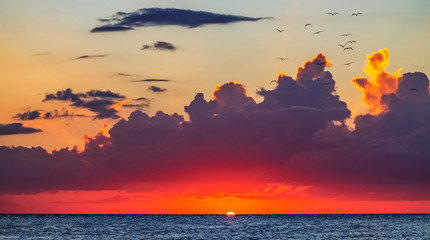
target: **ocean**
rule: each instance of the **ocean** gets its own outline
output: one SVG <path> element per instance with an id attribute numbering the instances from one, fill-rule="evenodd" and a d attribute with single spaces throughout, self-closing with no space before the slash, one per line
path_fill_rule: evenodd
<path id="1" fill-rule="evenodd" d="M 97 239 L 209 239 L 379 239 L 430 239 L 430 214 L 366 214 L 342 215 L 338 214 L 332 215 L 237 215 L 231 218 L 224 215 L 70 215 L 66 214 L 53 215 L 1 214 L 0 219 L 0 239 L 80 239 L 84 240 Z"/>

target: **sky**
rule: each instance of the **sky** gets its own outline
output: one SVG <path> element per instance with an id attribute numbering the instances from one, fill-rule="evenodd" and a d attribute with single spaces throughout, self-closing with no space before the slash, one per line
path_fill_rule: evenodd
<path id="1" fill-rule="evenodd" d="M 0 89 L 0 213 L 224 213 L 230 211 L 240 213 L 430 213 L 430 151 L 430 114 L 429 75 L 430 2 L 425 0 L 402 1 L 280 0 L 257 1 L 253 0 L 222 1 L 180 0 L 109 0 L 73 1 L 33 0 L 0 1 Z"/>

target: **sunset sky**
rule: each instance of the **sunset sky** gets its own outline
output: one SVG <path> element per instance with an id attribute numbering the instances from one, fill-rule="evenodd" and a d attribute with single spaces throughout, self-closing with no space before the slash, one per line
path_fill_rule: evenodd
<path id="1" fill-rule="evenodd" d="M 430 100 L 428 75 L 430 71 L 430 0 L 397 0 L 361 1 L 327 0 L 266 0 L 205 1 L 197 0 L 93 0 L 89 1 L 15 0 L 0 2 L 0 112 L 0 213 L 224 213 L 230 211 L 241 213 L 397 213 L 430 212 Z"/>

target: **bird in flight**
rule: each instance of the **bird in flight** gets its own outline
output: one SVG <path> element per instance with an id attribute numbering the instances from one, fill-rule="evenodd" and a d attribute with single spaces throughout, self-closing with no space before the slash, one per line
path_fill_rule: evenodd
<path id="1" fill-rule="evenodd" d="M 347 41 L 345 45 L 349 43 L 356 43 L 356 41 L 354 40 L 350 41 Z"/>
<path id="2" fill-rule="evenodd" d="M 304 28 L 305 26 L 305 28 L 309 26 L 309 27 L 313 27 L 312 26 L 310 23 L 306 23 L 308 24 L 305 24 Z"/>
<path id="3" fill-rule="evenodd" d="M 342 65 L 347 65 L 347 66 L 355 62 L 349 62 Z"/>
<path id="4" fill-rule="evenodd" d="M 281 32 L 286 31 L 286 29 L 280 30 L 281 29 L 276 29 L 279 33 L 283 33 Z"/>
<path id="5" fill-rule="evenodd" d="M 345 48 L 346 44 L 343 45 L 339 44 L 337 45 L 343 48 Z"/>
<path id="6" fill-rule="evenodd" d="M 352 13 L 351 16 L 357 16 L 362 15 L 362 13 L 358 12 L 356 13 Z"/>
<path id="7" fill-rule="evenodd" d="M 314 32 L 313 35 L 319 34 L 325 31 L 316 31 L 318 32 Z"/>
<path id="8" fill-rule="evenodd" d="M 349 36 L 353 34 L 351 34 L 347 33 L 349 34 L 343 34 L 339 36 Z"/>
<path id="9" fill-rule="evenodd" d="M 417 91 L 417 89 L 415 88 L 410 88 L 411 91 Z"/>
<path id="10" fill-rule="evenodd" d="M 276 57 L 281 60 L 281 61 L 288 60 L 288 58 Z"/>
<path id="11" fill-rule="evenodd" d="M 275 80 L 273 80 L 269 83 L 271 84 L 273 82 L 277 83 L 279 81 Z"/>
<path id="12" fill-rule="evenodd" d="M 343 49 L 343 51 L 348 50 L 352 50 L 353 52 L 353 48 L 351 47 L 347 47 Z"/>
<path id="13" fill-rule="evenodd" d="M 324 62 L 315 62 L 315 64 L 321 66 L 326 64 L 326 62 L 322 61 Z"/>
<path id="14" fill-rule="evenodd" d="M 333 13 L 326 13 L 326 14 L 334 16 L 335 15 L 340 13 L 335 12 Z"/>

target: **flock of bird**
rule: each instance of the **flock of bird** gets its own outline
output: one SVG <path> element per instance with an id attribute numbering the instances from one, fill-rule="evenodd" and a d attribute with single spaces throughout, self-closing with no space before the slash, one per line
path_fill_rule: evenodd
<path id="1" fill-rule="evenodd" d="M 342 47 L 343 52 L 348 51 L 352 51 L 354 50 L 351 45 L 357 42 L 354 40 L 349 40 L 343 44 L 338 44 L 339 47 Z M 356 17 L 363 14 L 360 12 L 355 12 L 351 14 L 351 16 Z M 352 35 L 351 33 L 345 33 L 340 35 L 342 37 L 348 37 Z M 329 15 L 333 16 L 339 14 L 338 12 L 328 12 L 327 15 Z M 303 26 L 306 28 L 311 28 L 313 24 L 307 23 Z M 313 33 L 311 34 L 313 35 L 317 35 L 322 33 L 325 32 L 321 30 Z M 282 29 L 276 28 L 276 30 L 280 33 L 282 33 L 288 29 Z M 282 61 L 287 60 L 288 60 L 288 58 L 282 57 L 278 57 L 276 58 Z M 348 66 L 354 63 L 355 62 L 348 62 L 343 64 L 344 65 Z M 320 65 L 325 64 L 325 62 L 319 63 L 320 62 L 316 62 L 315 64 Z"/>

